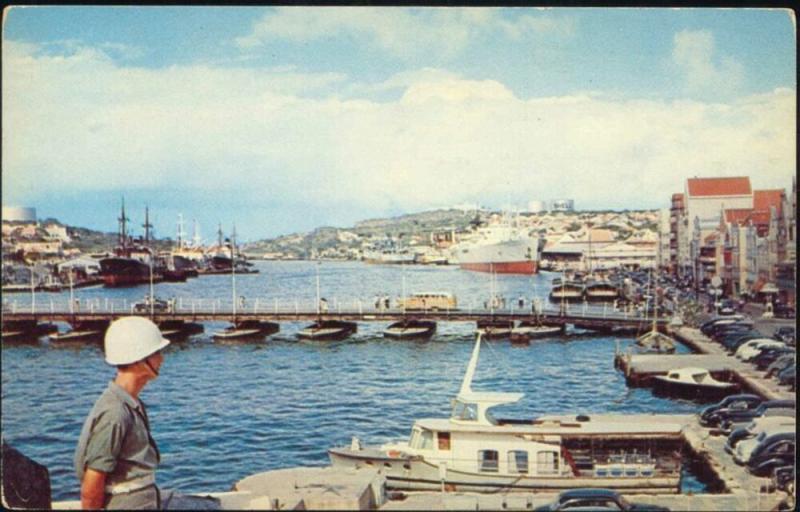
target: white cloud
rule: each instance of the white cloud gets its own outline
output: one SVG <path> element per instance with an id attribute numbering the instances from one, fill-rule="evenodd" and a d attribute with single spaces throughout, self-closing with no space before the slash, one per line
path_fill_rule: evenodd
<path id="1" fill-rule="evenodd" d="M 236 38 L 235 43 L 240 49 L 251 50 L 271 41 L 284 40 L 297 43 L 331 38 L 345 34 L 362 40 L 400 58 L 410 59 L 428 55 L 450 58 L 462 52 L 470 42 L 481 36 L 495 35 L 499 32 L 515 40 L 519 40 L 527 35 L 547 35 L 570 36 L 574 31 L 574 21 L 568 17 L 553 15 L 545 11 L 535 14 L 520 15 L 511 20 L 504 19 L 500 10 L 485 8 L 428 8 L 410 9 L 395 7 L 331 7 L 322 9 L 302 7 L 280 7 L 268 12 L 254 26 L 249 34 Z"/>
<path id="2" fill-rule="evenodd" d="M 706 30 L 693 31 L 689 30 L 684 30 L 675 34 L 672 55 L 673 64 L 677 66 L 683 76 L 687 91 L 691 93 L 705 93 L 718 97 L 722 96 L 728 97 L 735 93 L 742 84 L 744 76 L 744 68 L 739 62 L 728 56 L 716 57 L 715 52 L 715 47 L 713 34 Z"/>
<path id="3" fill-rule="evenodd" d="M 403 94 L 393 101 L 375 102 L 360 98 L 341 100 L 329 92 L 331 85 L 358 88 L 341 75 L 209 66 L 174 66 L 163 69 L 120 67 L 99 51 L 81 50 L 67 56 L 37 55 L 35 47 L 8 42 L 3 46 L 3 193 L 28 198 L 43 190 L 81 191 L 154 186 L 179 191 L 182 187 L 212 189 L 222 194 L 259 194 L 266 203 L 272 197 L 300 197 L 313 207 L 332 202 L 352 205 L 353 210 L 380 213 L 389 205 L 409 210 L 462 202 L 503 203 L 510 197 L 542 198 L 573 197 L 581 204 L 598 203 L 620 208 L 655 202 L 664 204 L 689 175 L 750 175 L 757 186 L 784 186 L 795 171 L 795 91 L 784 89 L 721 103 L 634 101 L 588 95 L 519 99 L 502 82 L 468 80 L 451 73 L 423 70 L 387 79 L 387 86 L 402 87 Z"/>

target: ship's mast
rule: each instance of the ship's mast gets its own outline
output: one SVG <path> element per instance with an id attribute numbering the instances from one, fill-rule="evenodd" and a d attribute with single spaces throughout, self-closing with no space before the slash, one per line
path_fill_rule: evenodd
<path id="1" fill-rule="evenodd" d="M 236 236 L 235 223 L 233 226 L 231 238 L 231 262 L 232 290 L 232 300 L 233 298 L 232 307 L 233 318 L 234 324 L 236 317 L 236 300 L 237 302 L 236 293 L 235 270 L 235 262 L 233 256 L 235 253 L 235 242 Z"/>
<path id="2" fill-rule="evenodd" d="M 184 230 L 183 217 L 181 213 L 178 214 L 177 235 L 177 245 L 178 249 L 184 249 L 184 238 L 185 234 Z"/>
<path id="3" fill-rule="evenodd" d="M 146 206 L 145 218 L 145 222 L 142 226 L 145 230 L 145 243 L 149 248 L 150 240 L 150 231 L 153 226 L 149 221 L 149 208 L 150 207 Z"/>
<path id="4" fill-rule="evenodd" d="M 124 203 L 124 196 L 122 197 L 121 214 L 118 219 L 119 223 L 119 243 L 120 247 L 125 248 L 127 245 L 127 235 L 126 222 L 130 220 L 126 217 Z"/>
<path id="5" fill-rule="evenodd" d="M 220 251 L 222 251 L 223 245 L 223 233 L 221 225 L 221 223 L 219 223 L 218 230 L 218 247 Z"/>
<path id="6" fill-rule="evenodd" d="M 193 219 L 193 235 L 192 244 L 194 248 L 200 247 L 201 243 L 201 239 L 199 233 L 198 225 L 196 219 Z"/>

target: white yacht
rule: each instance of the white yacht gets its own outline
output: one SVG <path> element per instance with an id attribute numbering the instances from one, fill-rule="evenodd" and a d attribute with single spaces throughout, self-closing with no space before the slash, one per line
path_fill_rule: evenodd
<path id="1" fill-rule="evenodd" d="M 363 446 L 356 437 L 349 446 L 329 449 L 329 455 L 334 466 L 379 468 L 386 475 L 388 488 L 410 490 L 442 490 L 487 492 L 506 491 L 558 490 L 579 487 L 595 487 L 644 492 L 679 492 L 681 464 L 682 425 L 657 421 L 645 423 L 626 421 L 624 416 L 598 420 L 582 415 L 574 417 L 546 417 L 533 420 L 496 420 L 489 411 L 494 407 L 518 402 L 524 394 L 473 391 L 471 385 L 478 361 L 481 339 L 479 334 L 459 392 L 454 401 L 450 418 L 416 420 L 409 440 L 376 446 Z"/>

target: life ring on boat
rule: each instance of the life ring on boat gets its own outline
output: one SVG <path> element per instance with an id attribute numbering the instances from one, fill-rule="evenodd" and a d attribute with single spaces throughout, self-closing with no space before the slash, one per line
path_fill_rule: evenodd
<path id="1" fill-rule="evenodd" d="M 389 450 L 387 453 L 388 457 L 393 458 L 398 458 L 401 454 L 402 453 L 396 450 Z"/>

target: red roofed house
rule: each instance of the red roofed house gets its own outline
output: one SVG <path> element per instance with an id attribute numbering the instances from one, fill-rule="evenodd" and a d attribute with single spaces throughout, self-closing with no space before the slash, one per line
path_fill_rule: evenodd
<path id="1" fill-rule="evenodd" d="M 719 275 L 722 262 L 717 256 L 717 247 L 723 243 L 720 238 L 708 239 L 709 235 L 720 230 L 720 223 L 728 219 L 722 218 L 724 210 L 749 210 L 753 208 L 753 191 L 748 177 L 734 177 L 700 178 L 687 178 L 685 190 L 685 213 L 687 229 L 686 237 L 688 248 L 680 264 L 685 270 L 693 274 L 697 281 L 707 284 L 714 275 Z"/>

